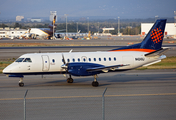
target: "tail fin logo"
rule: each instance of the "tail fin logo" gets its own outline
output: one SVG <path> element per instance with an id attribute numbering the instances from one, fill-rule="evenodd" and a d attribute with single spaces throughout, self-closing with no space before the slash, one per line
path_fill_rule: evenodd
<path id="1" fill-rule="evenodd" d="M 163 33 L 161 29 L 156 28 L 152 30 L 151 35 L 151 39 L 155 44 L 161 42 L 163 38 Z"/>

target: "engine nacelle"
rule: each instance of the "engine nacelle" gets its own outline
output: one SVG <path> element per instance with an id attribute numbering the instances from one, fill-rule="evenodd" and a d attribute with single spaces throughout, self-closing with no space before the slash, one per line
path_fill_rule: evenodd
<path id="1" fill-rule="evenodd" d="M 69 63 L 68 68 L 68 69 L 69 74 L 76 76 L 88 76 L 98 74 L 102 72 L 99 71 L 89 71 L 88 73 L 87 69 L 90 68 L 97 67 L 101 67 L 102 65 L 91 63 Z"/>

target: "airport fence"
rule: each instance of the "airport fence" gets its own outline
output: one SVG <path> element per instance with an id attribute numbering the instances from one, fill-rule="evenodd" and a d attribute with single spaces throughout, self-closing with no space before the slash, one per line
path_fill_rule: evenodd
<path id="1" fill-rule="evenodd" d="M 145 86 L 140 86 L 140 90 L 137 88 L 134 89 L 139 92 L 136 94 L 133 93 L 129 94 L 115 94 L 114 88 L 108 88 L 106 93 L 105 87 L 88 89 L 87 90 L 86 85 L 84 89 L 77 88 L 69 89 L 55 88 L 51 89 L 41 88 L 40 89 L 36 87 L 31 89 L 31 88 L 27 91 L 23 89 L 18 89 L 12 94 L 12 90 L 6 90 L 5 93 L 9 93 L 11 98 L 7 98 L 0 96 L 0 120 L 106 120 L 118 120 L 116 119 L 123 120 L 149 120 L 147 119 L 154 120 L 175 120 L 175 107 L 176 103 L 175 102 L 176 98 L 175 93 L 163 93 L 159 94 L 153 93 L 147 94 L 149 93 L 140 93 L 141 88 Z M 125 87 L 126 91 L 121 92 L 125 93 L 129 90 L 133 90 Z M 119 85 L 118 89 L 119 91 L 123 89 Z M 97 92 L 95 94 L 91 92 Z M 14 97 L 16 96 L 22 96 L 20 97 Z M 137 87 L 138 85 L 133 86 Z"/>
<path id="2" fill-rule="evenodd" d="M 30 93 L 28 96 L 28 89 L 24 95 L 24 98 L 17 98 L 1 99 L 1 103 L 0 104 L 1 108 L 0 113 L 0 120 L 50 120 L 48 119 L 53 120 L 55 119 L 60 120 L 79 120 L 77 119 L 84 120 L 96 120 L 98 119 L 105 120 L 105 98 L 104 96 L 107 88 L 106 87 L 102 95 L 90 96 L 68 96 L 62 97 L 58 96 L 54 97 L 30 97 Z"/>

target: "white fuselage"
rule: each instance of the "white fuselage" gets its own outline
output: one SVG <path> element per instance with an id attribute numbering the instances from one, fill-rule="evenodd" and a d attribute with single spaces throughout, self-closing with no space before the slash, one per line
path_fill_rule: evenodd
<path id="1" fill-rule="evenodd" d="M 30 28 L 32 29 L 28 29 L 28 33 L 33 34 L 35 34 L 42 37 L 43 36 L 44 37 L 48 37 L 48 33 L 44 32 L 44 30 L 45 28 Z M 46 28 L 47 29 L 49 30 L 49 28 Z"/>
<path id="2" fill-rule="evenodd" d="M 75 62 L 80 63 L 78 62 L 91 63 L 95 63 L 100 64 L 105 66 L 109 66 L 123 64 L 129 64 L 129 66 L 125 66 L 116 68 L 115 71 L 123 70 L 127 70 L 135 68 L 152 63 L 158 61 L 159 61 L 164 58 L 160 56 L 156 57 L 147 57 L 143 56 L 148 52 L 139 52 L 133 51 L 125 52 L 121 51 L 119 52 L 81 52 L 61 53 L 37 53 L 25 54 L 19 57 L 22 58 L 30 58 L 32 62 L 23 62 L 25 61 L 18 62 L 14 62 L 3 70 L 3 73 L 7 73 L 12 74 L 10 73 L 33 74 L 52 74 L 56 73 L 59 74 L 65 71 L 66 70 L 62 68 L 63 63 L 64 64 L 62 60 L 64 55 L 65 62 L 67 63 L 71 63 Z"/>

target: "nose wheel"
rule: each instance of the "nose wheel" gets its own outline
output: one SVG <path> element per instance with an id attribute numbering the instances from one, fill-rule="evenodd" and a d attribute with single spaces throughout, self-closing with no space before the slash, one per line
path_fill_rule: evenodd
<path id="1" fill-rule="evenodd" d="M 19 86 L 22 87 L 24 86 L 24 83 L 19 83 Z"/>
<path id="2" fill-rule="evenodd" d="M 24 86 L 23 79 L 24 78 L 20 78 L 19 85 L 21 87 L 23 87 Z"/>

